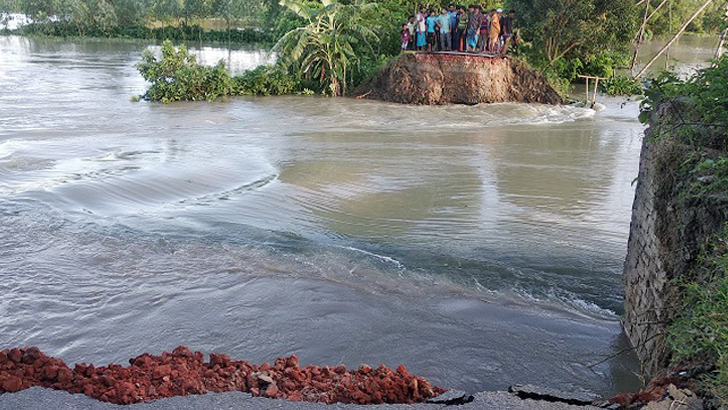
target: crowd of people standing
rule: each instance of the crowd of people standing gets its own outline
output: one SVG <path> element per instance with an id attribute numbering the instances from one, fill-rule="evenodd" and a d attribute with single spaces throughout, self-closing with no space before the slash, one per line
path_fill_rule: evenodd
<path id="1" fill-rule="evenodd" d="M 432 7 L 428 10 L 422 5 L 416 15 L 409 17 L 408 22 L 402 25 L 401 37 L 402 43 L 402 50 L 433 51 L 454 51 L 474 53 L 489 53 L 497 55 L 505 55 L 509 47 L 514 41 L 514 29 L 515 11 L 511 9 L 505 17 L 501 9 L 492 9 L 490 13 L 478 5 L 469 5 L 466 10 L 464 6 L 456 6 L 450 3 L 449 8 L 442 8 L 438 14 Z"/>

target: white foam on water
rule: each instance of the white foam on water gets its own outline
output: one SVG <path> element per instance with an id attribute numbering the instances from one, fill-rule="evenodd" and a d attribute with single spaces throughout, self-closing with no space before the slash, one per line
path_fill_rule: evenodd
<path id="1" fill-rule="evenodd" d="M 362 253 L 366 255 L 371 256 L 382 261 L 393 264 L 397 268 L 400 273 L 406 269 L 404 265 L 399 261 L 391 257 L 386 256 L 367 251 L 353 247 L 349 246 L 345 246 L 341 248 L 357 252 Z"/>
<path id="2" fill-rule="evenodd" d="M 0 159 L 3 159 L 8 157 L 12 155 L 15 151 L 14 145 L 17 143 L 13 140 L 8 140 L 1 143 L 0 144 Z"/>
<path id="3" fill-rule="evenodd" d="M 518 297 L 532 302 L 544 308 L 549 307 L 558 311 L 566 311 L 581 317 L 590 318 L 597 318 L 610 320 L 614 320 L 618 313 L 610 309 L 603 308 L 592 302 L 583 299 L 570 292 L 564 290 L 560 290 L 558 295 L 553 290 L 544 295 L 540 296 L 530 290 L 516 286 L 513 290 Z"/>

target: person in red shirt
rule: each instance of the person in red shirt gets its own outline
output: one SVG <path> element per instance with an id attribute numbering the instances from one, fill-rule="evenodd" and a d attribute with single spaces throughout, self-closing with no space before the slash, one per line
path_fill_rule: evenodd
<path id="1" fill-rule="evenodd" d="M 410 32 L 408 27 L 406 23 L 402 25 L 401 36 L 401 42 L 402 40 L 401 49 L 402 52 L 406 51 L 409 47 L 409 45 L 411 38 Z"/>

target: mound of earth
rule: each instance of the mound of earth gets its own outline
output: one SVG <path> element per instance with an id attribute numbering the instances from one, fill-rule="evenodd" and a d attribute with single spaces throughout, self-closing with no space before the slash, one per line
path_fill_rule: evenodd
<path id="1" fill-rule="evenodd" d="M 77 363 L 72 370 L 60 359 L 46 356 L 36 347 L 7 349 L 0 351 L 0 393 L 15 392 L 34 386 L 38 386 L 83 394 L 104 401 L 120 404 L 129 404 L 173 396 L 234 391 L 247 392 L 255 396 L 303 401 L 354 403 L 363 404 L 422 402 L 445 391 L 422 379 L 409 374 L 403 365 L 394 371 L 382 365 L 376 369 L 363 365 L 356 370 L 347 370 L 345 366 L 314 366 L 300 367 L 296 355 L 275 360 L 274 364 L 255 365 L 244 361 L 235 361 L 225 354 L 210 354 L 210 362 L 205 362 L 203 353 L 180 346 L 170 353 L 165 352 L 160 356 L 145 354 L 129 360 L 131 366 L 125 367 L 116 364 L 100 367 Z"/>
<path id="2" fill-rule="evenodd" d="M 562 97 L 549 83 L 543 74 L 528 67 L 522 62 L 508 58 L 461 54 L 429 53 L 405 53 L 400 58 L 389 64 L 373 77 L 371 81 L 356 90 L 355 94 L 365 98 L 408 104 L 438 105 L 443 104 L 469 104 L 505 102 L 556 104 L 564 103 Z"/>

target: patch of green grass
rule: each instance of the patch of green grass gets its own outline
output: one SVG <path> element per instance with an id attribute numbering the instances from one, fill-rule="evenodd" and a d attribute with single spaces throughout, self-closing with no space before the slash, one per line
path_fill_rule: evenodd
<path id="1" fill-rule="evenodd" d="M 678 283 L 681 289 L 681 300 L 680 313 L 668 328 L 670 345 L 673 352 L 674 364 L 686 364 L 695 363 L 709 366 L 713 364 L 714 368 L 702 378 L 704 388 L 714 397 L 716 406 L 722 409 L 728 409 L 728 223 L 721 232 L 705 245 L 699 257 L 697 266 L 688 274 L 683 276 Z"/>

